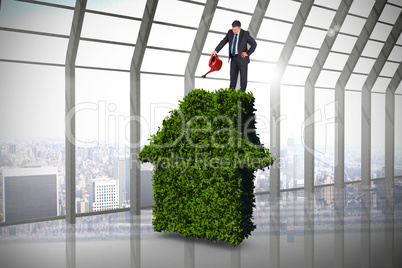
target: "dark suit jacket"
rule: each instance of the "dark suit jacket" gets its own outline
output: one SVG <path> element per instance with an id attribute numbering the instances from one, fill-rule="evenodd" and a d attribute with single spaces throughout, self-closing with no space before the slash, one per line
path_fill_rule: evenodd
<path id="1" fill-rule="evenodd" d="M 249 56 L 255 51 L 257 44 L 255 40 L 250 36 L 249 32 L 242 29 L 241 28 L 238 43 L 238 53 L 241 60 L 244 61 L 248 64 L 250 61 Z M 215 49 L 216 52 L 218 52 L 223 48 L 225 44 L 229 42 L 229 60 L 232 56 L 231 52 L 232 48 L 232 44 L 234 36 L 233 30 L 229 30 L 225 37 L 222 40 Z M 248 56 L 248 57 L 243 58 L 239 55 L 243 52 L 247 52 Z M 247 42 L 251 46 L 249 50 L 247 50 Z"/>

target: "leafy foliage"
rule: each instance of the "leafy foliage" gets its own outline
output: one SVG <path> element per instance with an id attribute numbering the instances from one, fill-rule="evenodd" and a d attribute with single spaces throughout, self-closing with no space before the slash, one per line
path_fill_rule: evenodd
<path id="1" fill-rule="evenodd" d="M 180 101 L 178 109 L 170 111 L 155 135 L 151 136 L 149 145 L 143 147 L 137 159 L 142 162 L 150 162 L 154 165 L 154 169 L 152 181 L 155 201 L 152 224 L 155 231 L 180 232 L 183 236 L 225 241 L 235 245 L 241 244 L 256 227 L 252 221 L 252 216 L 255 198 L 253 194 L 254 186 L 254 171 L 273 165 L 275 158 L 269 155 L 269 150 L 263 147 L 255 130 L 255 118 L 254 97 L 251 92 L 232 91 L 231 89 L 220 89 L 214 92 L 210 92 L 199 89 L 195 89 Z"/>

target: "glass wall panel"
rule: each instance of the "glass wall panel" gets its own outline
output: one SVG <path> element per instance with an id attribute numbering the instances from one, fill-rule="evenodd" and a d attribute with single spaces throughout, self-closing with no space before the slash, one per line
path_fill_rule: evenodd
<path id="1" fill-rule="evenodd" d="M 186 26 L 197 27 L 199 26 L 200 20 L 204 7 L 203 5 L 194 4 L 173 0 L 165 0 L 163 1 L 158 1 L 158 4 L 154 19 L 155 21 L 159 21 L 177 24 Z"/>
<path id="2" fill-rule="evenodd" d="M 367 76 L 365 75 L 356 74 L 352 74 L 345 87 L 346 89 L 355 90 L 361 91 L 365 82 L 367 78 Z"/>
<path id="3" fill-rule="evenodd" d="M 128 0 L 121 0 L 107 1 L 91 0 L 87 0 L 87 10 L 93 10 L 110 13 L 140 18 L 142 18 L 145 8 L 146 0 L 134 0 L 136 1 Z"/>
<path id="4" fill-rule="evenodd" d="M 255 110 L 256 118 L 256 131 L 260 139 L 261 144 L 263 144 L 265 148 L 270 148 L 270 89 L 270 85 L 266 84 L 252 83 L 248 83 L 247 92 L 252 92 L 255 98 Z M 266 168 L 267 169 L 261 170 L 257 170 L 255 174 L 255 179 L 254 183 L 255 187 L 255 192 L 269 191 L 270 187 L 270 170 Z"/>
<path id="5" fill-rule="evenodd" d="M 401 8 L 398 8 L 394 6 L 388 5 L 386 5 L 379 19 L 379 21 L 393 24 L 395 23 L 401 11 Z M 399 5 L 401 5 L 401 2 L 399 2 Z"/>
<path id="6" fill-rule="evenodd" d="M 76 62 L 77 66 L 87 66 L 104 68 L 108 68 L 129 70 L 134 50 L 134 47 L 129 46 L 115 45 L 95 42 L 85 41 L 80 41 L 78 49 L 77 58 Z"/>
<path id="7" fill-rule="evenodd" d="M 359 73 L 369 74 L 371 70 L 374 65 L 375 61 L 375 59 L 359 58 L 359 59 L 353 71 Z"/>
<path id="8" fill-rule="evenodd" d="M 375 2 L 375 0 L 354 0 L 349 10 L 350 15 L 351 14 L 355 14 L 361 16 L 368 17 L 368 16 L 370 13 Z"/>
<path id="9" fill-rule="evenodd" d="M 248 67 L 248 81 L 261 82 L 269 83 L 271 80 L 274 73 L 275 68 L 275 64 L 258 62 L 251 62 Z"/>
<path id="10" fill-rule="evenodd" d="M 293 22 L 297 15 L 300 5 L 298 2 L 290 0 L 271 0 L 269 3 L 265 16 L 289 21 L 293 23 Z"/>
<path id="11" fill-rule="evenodd" d="M 108 16 L 89 13 L 86 13 L 84 17 L 83 28 L 82 27 L 81 37 L 91 38 L 112 41 L 123 42 L 128 43 L 135 44 L 138 34 L 141 21 L 139 21 L 119 18 Z"/>
<path id="12" fill-rule="evenodd" d="M 313 29 L 305 27 L 304 27 L 298 40 L 297 45 L 305 46 L 315 48 L 320 48 L 324 40 L 327 33 L 327 31 Z"/>
<path id="13" fill-rule="evenodd" d="M 361 32 L 366 21 L 366 20 L 361 18 L 349 15 L 347 15 L 344 22 L 341 27 L 340 30 L 341 33 L 351 34 L 355 35 L 359 35 Z"/>
<path id="14" fill-rule="evenodd" d="M 246 12 L 253 13 L 257 4 L 258 0 L 251 0 L 247 1 L 239 0 L 220 0 L 218 3 L 218 7 L 222 7 L 236 10 L 240 10 L 244 12 Z"/>
<path id="15" fill-rule="evenodd" d="M 36 35 L 19 33 L 4 31 L 0 31 L 0 58 L 5 59 L 41 62 L 63 64 L 65 63 L 66 51 L 67 51 L 68 39 Z"/>
<path id="16" fill-rule="evenodd" d="M 67 0 L 41 0 L 41 2 L 51 3 L 56 4 L 67 6 L 74 7 L 75 5 L 75 1 Z"/>
<path id="17" fill-rule="evenodd" d="M 292 25 L 287 23 L 280 22 L 268 19 L 263 19 L 260 29 L 258 33 L 258 38 L 260 38 L 273 41 L 285 42 L 290 32 Z"/>
<path id="18" fill-rule="evenodd" d="M 71 25 L 73 13 L 73 10 L 69 10 L 65 9 L 33 4 L 17 1 L 6 0 L 1 2 L 1 6 L 0 27 L 14 28 L 19 29 L 43 32 L 49 33 L 69 35 L 71 29 Z"/>
<path id="19" fill-rule="evenodd" d="M 306 21 L 306 25 L 327 29 L 329 28 L 332 22 L 335 12 L 333 11 L 318 7 L 313 6 L 308 16 Z"/>
<path id="20" fill-rule="evenodd" d="M 329 69 L 342 71 L 344 67 L 345 66 L 349 56 L 347 55 L 335 53 L 330 52 L 328 56 L 323 67 L 324 68 Z"/>
<path id="21" fill-rule="evenodd" d="M 129 120 L 130 112 L 129 107 L 130 103 L 129 86 L 129 73 L 80 69 L 76 69 L 76 76 L 76 180 L 76 212 L 81 213 L 115 209 L 129 207 L 130 191 L 129 166 L 130 165 L 129 148 L 130 135 Z M 142 137 L 145 141 L 147 137 Z"/>
<path id="22" fill-rule="evenodd" d="M 376 81 L 372 89 L 372 92 L 380 92 L 385 93 L 388 86 L 391 80 L 391 78 L 387 78 L 379 77 Z"/>
<path id="23" fill-rule="evenodd" d="M 369 40 L 366 45 L 364 49 L 363 48 L 362 56 L 365 56 L 377 58 L 383 46 L 383 44 L 382 42 L 378 42 Z"/>
<path id="24" fill-rule="evenodd" d="M 321 71 L 317 81 L 316 83 L 316 87 L 322 87 L 335 88 L 335 86 L 337 82 L 340 75 L 340 72 L 328 71 L 322 70 L 324 71 Z"/>
<path id="25" fill-rule="evenodd" d="M 325 6 L 331 8 L 336 9 L 338 8 L 341 1 L 342 0 L 316 0 L 314 3 L 314 4 L 319 5 Z"/>
<path id="26" fill-rule="evenodd" d="M 357 40 L 357 38 L 355 37 L 347 36 L 339 33 L 336 39 L 332 48 L 332 51 L 342 52 L 347 53 L 351 53 L 352 50 Z"/>
<path id="27" fill-rule="evenodd" d="M 392 29 L 392 26 L 388 25 L 378 22 L 374 28 L 372 34 L 371 32 L 370 38 L 373 39 L 383 41 L 385 42 L 389 35 Z"/>
<path id="28" fill-rule="evenodd" d="M 241 23 L 241 28 L 245 30 L 248 30 L 249 24 L 251 20 L 251 16 L 234 12 L 224 10 L 220 9 L 216 9 L 211 25 L 210 30 L 222 32 L 226 34 L 228 31 L 232 29 L 232 24 L 234 20 L 239 20 Z M 197 26 L 195 27 L 198 27 L 198 23 Z M 260 31 L 261 33 L 261 28 Z"/>
<path id="29" fill-rule="evenodd" d="M 201 88 L 208 91 L 214 91 L 221 88 L 229 88 L 230 84 L 229 78 L 225 80 L 223 79 L 216 79 L 200 78 L 200 76 L 196 76 L 195 81 L 195 88 Z"/>
<path id="30" fill-rule="evenodd" d="M 335 91 L 331 90 L 316 88 L 315 91 L 315 143 L 315 180 L 314 184 L 317 185 L 329 184 L 334 183 L 335 147 L 335 109 L 336 105 L 335 100 Z"/>
<path id="31" fill-rule="evenodd" d="M 165 51 L 153 49 L 146 49 L 142 65 L 141 71 L 153 72 L 173 74 L 177 74 L 184 75 L 186 65 L 188 61 L 189 53 L 184 53 Z"/>
<path id="32" fill-rule="evenodd" d="M 177 27 L 173 27 L 162 25 L 157 24 L 153 24 L 151 30 L 147 45 L 150 46 L 166 48 L 182 50 L 191 51 L 194 40 L 196 34 L 195 30 L 186 29 Z M 176 36 L 180 36 L 180 38 L 172 38 L 172 32 Z M 212 52 L 213 50 L 209 51 Z"/>
<path id="33" fill-rule="evenodd" d="M 318 53 L 318 50 L 305 48 L 299 47 L 295 47 L 295 48 L 290 59 L 289 64 L 292 64 L 306 66 L 311 67 L 313 64 L 315 60 Z"/>
<path id="34" fill-rule="evenodd" d="M 291 66 L 287 66 L 287 67 L 282 78 L 281 83 L 284 84 L 297 85 L 304 86 L 310 70 L 309 68 L 304 68 Z"/>
<path id="35" fill-rule="evenodd" d="M 371 93 L 371 108 L 371 178 L 385 178 L 385 94 L 375 93 Z"/>
<path id="36" fill-rule="evenodd" d="M 302 136 L 304 117 L 304 88 L 302 87 L 281 86 L 281 116 L 286 116 L 281 122 L 281 156 L 284 166 L 281 170 L 280 179 L 281 177 L 281 189 L 287 189 L 300 187 L 304 187 L 304 149 L 302 140 Z"/>
<path id="37" fill-rule="evenodd" d="M 402 46 L 394 46 L 393 51 L 392 49 L 390 56 L 389 54 L 388 60 L 396 61 L 398 62 L 402 61 Z"/>
<path id="38" fill-rule="evenodd" d="M 284 45 L 270 42 L 261 41 L 259 40 L 257 45 L 257 49 L 255 51 L 250 57 L 252 59 L 262 60 L 266 61 L 277 62 L 281 54 Z M 266 52 L 269 51 L 269 53 Z"/>
<path id="39" fill-rule="evenodd" d="M 64 123 L 65 104 L 64 97 L 64 68 L 0 62 L 0 123 L 1 127 L 0 136 L 0 179 L 2 183 L 0 187 L 0 221 L 14 221 L 65 215 L 65 163 L 64 152 L 65 148 Z"/>
<path id="40" fill-rule="evenodd" d="M 356 181 L 361 180 L 361 92 L 357 92 L 345 91 L 345 157 L 345 181 Z"/>
<path id="41" fill-rule="evenodd" d="M 396 95 L 395 98 L 395 159 L 394 163 L 395 163 L 394 175 L 397 176 L 402 176 L 402 96 L 400 95 Z M 402 181 L 402 179 L 399 180 Z M 402 84 L 401 82 L 400 85 Z"/>
<path id="42" fill-rule="evenodd" d="M 396 72 L 399 65 L 399 64 L 392 62 L 386 62 L 382 70 L 381 71 L 380 75 L 383 76 L 393 77 Z"/>

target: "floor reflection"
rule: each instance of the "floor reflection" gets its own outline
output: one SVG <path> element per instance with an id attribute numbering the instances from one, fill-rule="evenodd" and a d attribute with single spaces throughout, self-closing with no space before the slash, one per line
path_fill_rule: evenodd
<path id="1" fill-rule="evenodd" d="M 0 227 L 0 267 L 136 267 L 279 267 L 324 267 L 330 265 L 336 267 L 402 267 L 401 257 L 402 247 L 402 184 L 376 181 L 370 186 L 363 186 L 359 184 L 347 184 L 344 189 L 337 189 L 332 186 L 316 188 L 314 193 L 307 193 L 302 190 L 283 192 L 278 199 L 265 194 L 256 196 L 256 207 L 254 211 L 254 223 L 258 226 L 250 237 L 244 241 L 242 245 L 235 247 L 227 243 L 219 241 L 215 243 L 210 241 L 183 237 L 175 233 L 160 233 L 152 231 L 152 210 L 143 210 L 140 216 L 132 216 L 127 212 L 77 218 L 76 224 L 66 224 L 64 220 L 18 225 L 14 226 Z"/>

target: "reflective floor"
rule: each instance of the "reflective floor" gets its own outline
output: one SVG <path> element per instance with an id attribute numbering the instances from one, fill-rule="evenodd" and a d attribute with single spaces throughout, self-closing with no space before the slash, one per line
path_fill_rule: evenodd
<path id="1" fill-rule="evenodd" d="M 254 219 L 257 228 L 248 239 L 244 240 L 242 245 L 235 247 L 227 243 L 185 238 L 175 233 L 156 233 L 152 231 L 151 222 L 152 214 L 151 210 L 143 210 L 141 216 L 131 217 L 128 212 L 78 218 L 75 225 L 66 224 L 64 220 L 0 227 L 0 267 L 4 268 L 19 267 L 195 267 L 368 267 L 402 267 L 402 184 L 396 183 L 388 184 L 383 181 L 374 181 L 371 187 L 363 187 L 359 183 L 346 185 L 344 189 L 337 189 L 331 186 L 316 188 L 314 194 L 306 194 L 303 190 L 283 192 L 280 198 L 274 198 L 267 195 L 257 195 Z"/>

